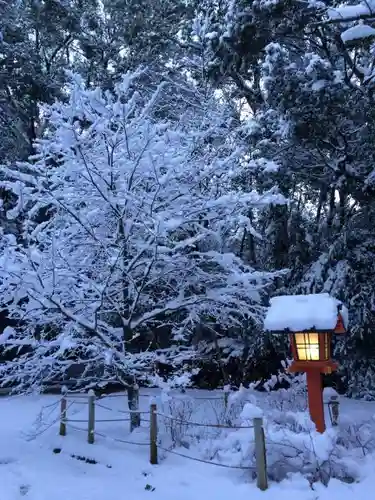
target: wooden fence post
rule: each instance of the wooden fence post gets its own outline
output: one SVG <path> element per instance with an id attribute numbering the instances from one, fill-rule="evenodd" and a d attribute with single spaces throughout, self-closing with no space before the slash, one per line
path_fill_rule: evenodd
<path id="1" fill-rule="evenodd" d="M 267 468 L 266 459 L 266 453 L 265 438 L 263 426 L 263 418 L 253 418 L 254 425 L 255 447 L 256 462 L 257 480 L 257 487 L 263 491 L 268 488 Z"/>
<path id="2" fill-rule="evenodd" d="M 88 442 L 89 444 L 93 444 L 95 440 L 95 394 L 94 390 L 91 389 L 88 393 Z"/>
<path id="3" fill-rule="evenodd" d="M 61 402 L 60 411 L 60 425 L 59 434 L 62 436 L 66 436 L 66 428 L 67 410 L 67 406 L 66 391 L 64 387 L 62 390 Z"/>
<path id="4" fill-rule="evenodd" d="M 141 423 L 141 416 L 139 412 L 138 414 L 139 408 L 139 386 L 136 384 L 128 387 L 128 407 L 131 412 L 130 417 L 130 432 L 132 432 L 135 428 L 140 427 Z"/>
<path id="5" fill-rule="evenodd" d="M 157 439 L 157 404 L 151 404 L 150 407 L 150 464 L 158 464 L 158 460 Z"/>

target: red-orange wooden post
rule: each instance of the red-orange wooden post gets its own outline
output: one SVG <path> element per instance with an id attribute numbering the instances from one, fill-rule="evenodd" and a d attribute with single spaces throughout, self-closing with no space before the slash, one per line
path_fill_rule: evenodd
<path id="1" fill-rule="evenodd" d="M 326 428 L 325 424 L 324 407 L 323 397 L 322 376 L 320 370 L 319 370 L 313 368 L 306 370 L 307 382 L 308 402 L 310 414 L 311 418 L 315 425 L 317 432 L 324 433 Z"/>

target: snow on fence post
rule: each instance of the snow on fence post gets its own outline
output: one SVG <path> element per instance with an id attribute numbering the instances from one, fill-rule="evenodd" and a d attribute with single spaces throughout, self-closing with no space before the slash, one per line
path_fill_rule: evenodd
<path id="1" fill-rule="evenodd" d="M 257 482 L 257 486 L 260 490 L 264 490 L 268 489 L 267 469 L 266 460 L 266 452 L 265 439 L 263 425 L 263 419 L 259 417 L 253 419 L 254 427 L 255 446 L 256 464 Z"/>
<path id="2" fill-rule="evenodd" d="M 62 395 L 61 399 L 60 414 L 60 425 L 59 434 L 62 436 L 66 436 L 66 430 L 67 410 L 67 401 L 66 397 L 67 393 L 67 388 L 64 386 L 61 391 Z"/>
<path id="3" fill-rule="evenodd" d="M 94 436 L 95 428 L 95 394 L 94 390 L 91 389 L 88 393 L 88 442 L 89 444 L 93 444 L 95 439 L 95 434 Z"/>
<path id="4" fill-rule="evenodd" d="M 154 464 L 158 464 L 158 460 L 157 439 L 157 404 L 151 404 L 150 407 L 150 463 L 154 465 Z"/>
<path id="5" fill-rule="evenodd" d="M 141 423 L 141 418 L 140 413 L 136 413 L 139 411 L 139 387 L 136 383 L 132 386 L 128 386 L 128 407 L 131 412 L 130 417 L 130 432 L 132 432 L 135 428 L 140 427 Z"/>

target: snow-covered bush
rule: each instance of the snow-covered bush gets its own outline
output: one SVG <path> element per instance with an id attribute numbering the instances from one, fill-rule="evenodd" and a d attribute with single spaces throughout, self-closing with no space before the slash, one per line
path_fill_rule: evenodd
<path id="1" fill-rule="evenodd" d="M 356 449 L 359 456 L 359 458 L 375 452 L 375 418 L 366 421 L 358 422 L 354 422 L 351 420 L 342 418 L 339 426 L 337 443 L 342 447 L 350 449 Z"/>
<path id="2" fill-rule="evenodd" d="M 162 413 L 173 418 L 161 417 L 161 423 L 164 435 L 163 442 L 173 447 L 178 446 L 190 447 L 190 445 L 217 438 L 221 435 L 222 429 L 215 427 L 210 427 L 210 424 L 227 426 L 231 424 L 233 417 L 230 405 L 226 403 L 225 394 L 223 390 L 222 396 L 218 394 L 206 400 L 203 398 L 197 399 L 193 396 L 186 394 L 174 395 L 168 392 L 163 392 L 161 404 Z M 202 424 L 197 426 L 195 423 Z"/>
<path id="3" fill-rule="evenodd" d="M 307 407 L 307 395 L 306 374 L 302 373 L 291 373 L 287 370 L 293 361 L 289 359 L 281 363 L 282 367 L 276 375 L 272 375 L 269 379 L 256 382 L 250 385 L 251 389 L 256 390 L 263 389 L 267 393 L 264 404 L 281 412 L 292 410 L 305 411 Z"/>
<path id="4" fill-rule="evenodd" d="M 242 172 L 244 151 L 228 115 L 213 98 L 185 120 L 183 115 L 179 123 L 170 123 L 152 112 L 160 96 L 174 89 L 160 85 L 152 96 L 137 90 L 138 73 L 125 75 L 112 93 L 86 89 L 81 79 L 75 75 L 68 90 L 69 100 L 66 104 L 56 103 L 44 110 L 50 124 L 47 136 L 35 144 L 37 152 L 31 163 L 3 172 L 9 180 L 2 185 L 16 194 L 18 202 L 7 217 L 24 217 L 22 241 L 3 241 L 0 262 L 0 302 L 7 305 L 11 317 L 20 321 L 20 326 L 2 343 L 7 349 L 22 348 L 15 360 L 0 366 L 3 383 L 15 382 L 21 387 L 36 387 L 44 380 L 61 379 L 75 363 L 94 371 L 104 367 L 120 380 L 127 376 L 147 377 L 158 361 L 169 364 L 176 370 L 195 355 L 192 340 L 196 325 L 207 323 L 226 329 L 236 327 L 249 318 L 257 321 L 262 315 L 262 291 L 275 275 L 254 270 L 233 252 L 244 231 L 252 229 L 248 211 L 285 201 L 273 190 L 263 193 L 244 191 L 236 181 Z"/>
<path id="5" fill-rule="evenodd" d="M 291 412 L 281 426 L 273 421 L 271 416 L 264 417 L 265 430 L 267 465 L 267 472 L 270 480 L 280 481 L 294 473 L 300 473 L 312 483 L 319 482 L 326 484 L 333 478 L 348 482 L 353 482 L 361 479 L 361 462 L 368 452 L 374 453 L 373 440 L 370 433 L 375 431 L 373 424 L 364 423 L 350 430 L 339 428 L 329 428 L 323 436 L 315 431 L 307 413 Z M 255 467 L 255 450 L 254 435 L 251 429 L 234 430 L 222 430 L 219 436 L 210 440 L 201 441 L 197 448 L 204 459 L 211 460 L 238 467 Z M 244 426 L 250 424 L 248 420 L 243 422 Z"/>
<path id="6" fill-rule="evenodd" d="M 332 477 L 348 482 L 356 481 L 361 479 L 361 461 L 369 454 L 375 454 L 375 441 L 373 437 L 375 432 L 375 420 L 364 421 L 356 424 L 352 422 L 341 422 L 338 427 L 330 428 L 323 434 L 316 433 L 307 413 L 289 412 L 286 418 L 281 425 L 271 420 L 267 420 L 266 433 L 268 474 L 272 478 L 278 480 L 282 479 L 291 472 L 300 472 L 313 482 L 320 481 L 327 484 Z"/>
<path id="7" fill-rule="evenodd" d="M 317 433 L 307 411 L 290 408 L 283 411 L 265 404 L 261 393 L 257 402 L 253 391 L 244 388 L 231 395 L 232 405 L 236 410 L 231 419 L 232 429 L 209 429 L 202 427 L 184 426 L 179 429 L 179 440 L 168 441 L 168 446 L 189 448 L 192 456 L 231 466 L 249 468 L 255 467 L 255 452 L 254 431 L 245 427 L 251 426 L 255 417 L 263 417 L 266 444 L 267 470 L 270 480 L 280 481 L 295 473 L 301 474 L 309 480 L 313 488 L 314 483 L 319 482 L 326 484 L 333 478 L 349 483 L 361 480 L 361 468 L 368 455 L 375 454 L 375 419 L 355 423 L 342 417 L 339 427 L 328 427 L 324 434 Z M 173 403 L 169 402 L 171 415 L 184 416 L 184 420 L 205 423 L 220 423 L 215 421 L 215 412 L 210 412 L 210 401 L 198 402 L 189 397 L 188 406 L 180 401 Z M 220 424 L 228 425 L 226 418 Z M 237 429 L 240 425 L 245 428 Z"/>

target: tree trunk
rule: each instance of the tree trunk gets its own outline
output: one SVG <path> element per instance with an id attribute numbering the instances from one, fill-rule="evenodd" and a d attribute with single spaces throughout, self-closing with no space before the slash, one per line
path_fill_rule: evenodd
<path id="1" fill-rule="evenodd" d="M 130 415 L 130 425 L 131 431 L 140 426 L 141 423 L 140 414 L 136 412 L 139 410 L 139 387 L 136 383 L 132 385 L 128 386 L 127 392 L 128 396 L 128 405 L 129 409 L 132 413 Z"/>

